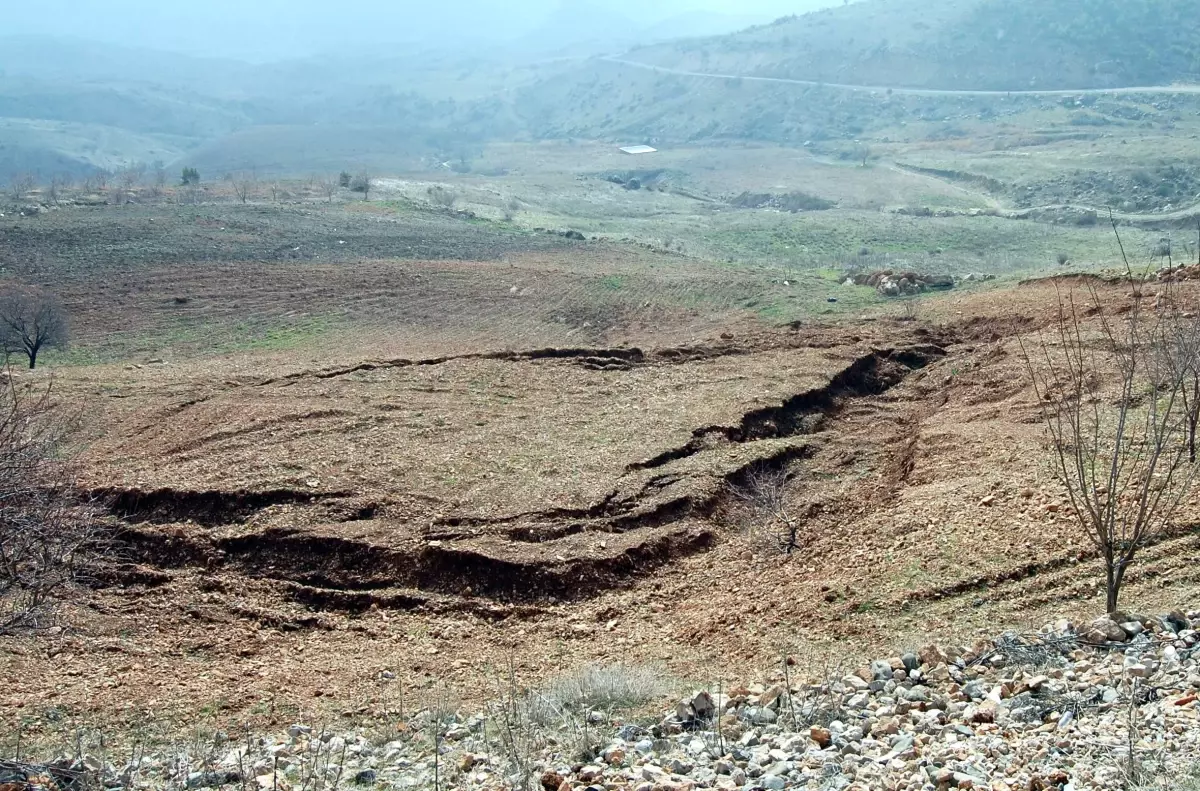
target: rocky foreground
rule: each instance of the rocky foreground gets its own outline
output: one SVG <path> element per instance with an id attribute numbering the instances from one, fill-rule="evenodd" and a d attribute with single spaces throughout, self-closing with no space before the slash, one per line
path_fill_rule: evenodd
<path id="1" fill-rule="evenodd" d="M 850 674 L 801 679 L 799 671 L 780 671 L 778 683 L 691 692 L 663 717 L 622 723 L 598 705 L 572 703 L 560 694 L 517 692 L 502 696 L 487 711 L 467 717 L 444 708 L 422 711 L 387 727 L 340 734 L 296 723 L 283 736 L 230 740 L 219 733 L 214 744 L 142 758 L 135 764 L 114 767 L 90 757 L 43 766 L 0 762 L 0 789 L 20 791 L 32 785 L 69 787 L 88 775 L 110 788 L 236 788 L 278 791 L 320 791 L 337 788 L 460 789 L 530 788 L 551 791 L 685 791 L 689 789 L 988 789 L 1199 788 L 1200 734 L 1196 716 L 1200 689 L 1200 611 L 1153 617 L 1120 612 L 1078 628 L 1064 621 L 1027 636 L 1010 633 L 968 648 L 931 647 L 872 663 Z"/>

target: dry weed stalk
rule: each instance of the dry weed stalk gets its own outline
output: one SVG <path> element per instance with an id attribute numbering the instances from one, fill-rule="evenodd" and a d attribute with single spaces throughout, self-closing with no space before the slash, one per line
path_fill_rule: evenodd
<path id="1" fill-rule="evenodd" d="M 494 725 L 500 749 L 508 765 L 510 782 L 513 788 L 521 791 L 532 788 L 534 775 L 533 758 L 536 747 L 532 724 L 529 720 L 525 697 L 517 685 L 515 659 L 509 655 L 503 677 L 499 679 L 498 690 L 495 700 L 489 707 L 489 718 Z"/>

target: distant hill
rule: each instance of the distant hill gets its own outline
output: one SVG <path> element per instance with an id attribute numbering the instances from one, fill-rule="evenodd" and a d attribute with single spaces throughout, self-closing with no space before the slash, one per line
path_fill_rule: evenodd
<path id="1" fill-rule="evenodd" d="M 1200 0 L 868 0 L 776 22 L 730 35 L 690 40 L 636 49 L 628 57 L 647 63 L 691 71 L 787 78 L 851 84 L 968 90 L 1065 89 L 1155 85 L 1200 79 Z"/>
<path id="2" fill-rule="evenodd" d="M 820 83 L 957 90 L 1077 89 L 1159 85 L 1200 79 L 1200 0 L 867 0 L 722 35 L 695 35 L 735 24 L 728 16 L 699 14 L 667 19 L 639 14 L 637 1 L 545 0 L 544 25 L 521 46 L 455 54 L 415 46 L 347 51 L 268 64 L 197 58 L 142 49 L 49 38 L 0 38 L 0 169 L 0 183 L 15 173 L 81 172 L 161 159 L 171 165 L 196 164 L 209 173 L 240 168 L 303 174 L 345 163 L 386 168 L 414 161 L 460 160 L 487 140 L 590 138 L 628 142 L 763 141 L 793 145 L 850 142 L 884 128 L 978 117 L 999 111 L 972 96 L 927 98 L 836 90 Z M 671 42 L 635 46 L 624 58 L 672 70 L 723 76 L 716 79 L 641 69 L 596 56 L 672 35 Z M 813 81 L 810 87 L 740 79 L 736 77 L 767 76 Z"/>
<path id="3" fill-rule="evenodd" d="M 0 36 L 0 76 L 32 78 L 42 83 L 74 83 L 151 86 L 192 91 L 210 96 L 237 95 L 246 79 L 250 66 L 235 60 L 195 57 L 147 48 L 112 45 L 65 37 L 35 36 Z"/>

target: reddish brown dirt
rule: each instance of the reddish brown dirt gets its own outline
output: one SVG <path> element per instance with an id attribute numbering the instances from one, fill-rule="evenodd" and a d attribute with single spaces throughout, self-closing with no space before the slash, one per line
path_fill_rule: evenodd
<path id="1" fill-rule="evenodd" d="M 253 375 L 247 366 L 223 376 L 210 364 L 68 371 L 58 382 L 64 399 L 90 402 L 95 437 L 85 451 L 88 485 L 105 495 L 123 526 L 127 557 L 74 615 L 77 628 L 46 644 L 4 644 L 0 667 L 12 684 L 0 696 L 0 711 L 38 718 L 51 705 L 84 710 L 95 716 L 258 718 L 280 721 L 314 710 L 370 714 L 390 706 L 379 672 L 394 670 L 415 699 L 441 681 L 469 700 L 486 693 L 493 668 L 513 651 L 528 682 L 588 662 L 652 662 L 687 680 L 746 679 L 765 673 L 785 654 L 808 654 L 831 642 L 842 655 L 926 642 L 928 634 L 971 636 L 1102 609 L 1096 560 L 1061 509 L 1016 340 L 1046 325 L 1053 313 L 1055 289 L 1037 282 L 1006 292 L 952 297 L 929 311 L 928 321 L 734 333 L 680 348 L 600 349 L 423 359 L 349 359 L 306 370 L 295 361 Z M 793 472 L 788 504 L 802 518 L 801 550 L 787 557 L 769 552 L 728 492 L 748 468 L 787 463 Z M 1181 514 L 1179 531 L 1146 552 L 1125 595 L 1135 610 L 1191 601 L 1196 585 L 1195 500 Z M 1106 312 L 1128 301 L 1126 286 L 1099 285 Z"/>

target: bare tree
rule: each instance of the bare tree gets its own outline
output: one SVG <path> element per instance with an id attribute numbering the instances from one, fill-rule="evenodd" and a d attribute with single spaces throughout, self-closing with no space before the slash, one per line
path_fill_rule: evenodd
<path id="1" fill-rule="evenodd" d="M 1200 316 L 1186 309 L 1182 290 L 1173 278 L 1168 277 L 1156 303 L 1156 310 L 1162 315 L 1166 325 L 1164 352 L 1173 376 L 1179 379 L 1189 462 L 1195 464 L 1197 460 L 1197 433 L 1200 428 Z"/>
<path id="2" fill-rule="evenodd" d="M 242 204 L 247 203 L 256 182 L 256 177 L 253 172 L 240 171 L 230 175 L 230 180 L 236 195 Z"/>
<path id="3" fill-rule="evenodd" d="M 861 162 L 861 167 L 866 168 L 873 155 L 873 151 L 870 145 L 859 141 L 854 147 L 853 152 L 855 159 Z"/>
<path id="4" fill-rule="evenodd" d="M 70 188 L 72 182 L 70 176 L 64 174 L 60 174 L 51 178 L 48 187 L 48 196 L 55 205 L 59 205 L 60 198 L 65 191 Z"/>
<path id="5" fill-rule="evenodd" d="M 39 353 L 44 348 L 66 349 L 69 336 L 66 313 L 57 297 L 45 291 L 35 288 L 17 287 L 0 294 L 0 339 L 7 354 L 23 354 L 28 360 L 30 370 L 35 369 Z"/>
<path id="6" fill-rule="evenodd" d="M 1186 378 L 1170 356 L 1172 323 L 1168 314 L 1148 306 L 1140 282 L 1131 276 L 1131 304 L 1125 314 L 1110 318 L 1100 311 L 1094 327 L 1088 326 L 1072 295 L 1060 296 L 1058 315 L 1051 337 L 1030 345 L 1021 340 L 1023 357 L 1050 440 L 1055 470 L 1066 492 L 1079 526 L 1105 563 L 1107 612 L 1116 611 L 1123 580 L 1138 551 L 1162 534 L 1193 481 L 1195 465 L 1188 465 Z M 1098 309 L 1102 298 L 1093 285 L 1087 296 Z"/>
<path id="7" fill-rule="evenodd" d="M 52 384 L 40 390 L 17 386 L 15 377 L 6 369 L 0 372 L 0 635 L 33 632 L 51 624 L 55 603 L 80 579 L 91 558 L 105 549 L 102 531 L 90 506 L 76 501 L 73 468 L 70 464 L 67 443 L 76 421 L 52 403 Z"/>
<path id="8" fill-rule="evenodd" d="M 332 203 L 340 188 L 340 182 L 337 176 L 330 176 L 320 180 L 320 187 L 322 194 L 326 197 L 328 202 Z"/>
<path id="9" fill-rule="evenodd" d="M 127 191 L 133 189 L 141 184 L 145 174 L 145 165 L 140 163 L 136 163 L 123 169 L 119 174 L 120 183 L 123 189 Z"/>
<path id="10" fill-rule="evenodd" d="M 21 200 L 26 197 L 28 193 L 32 191 L 36 185 L 36 179 L 30 174 L 18 174 L 11 177 L 9 183 L 9 193 L 14 200 Z"/>

